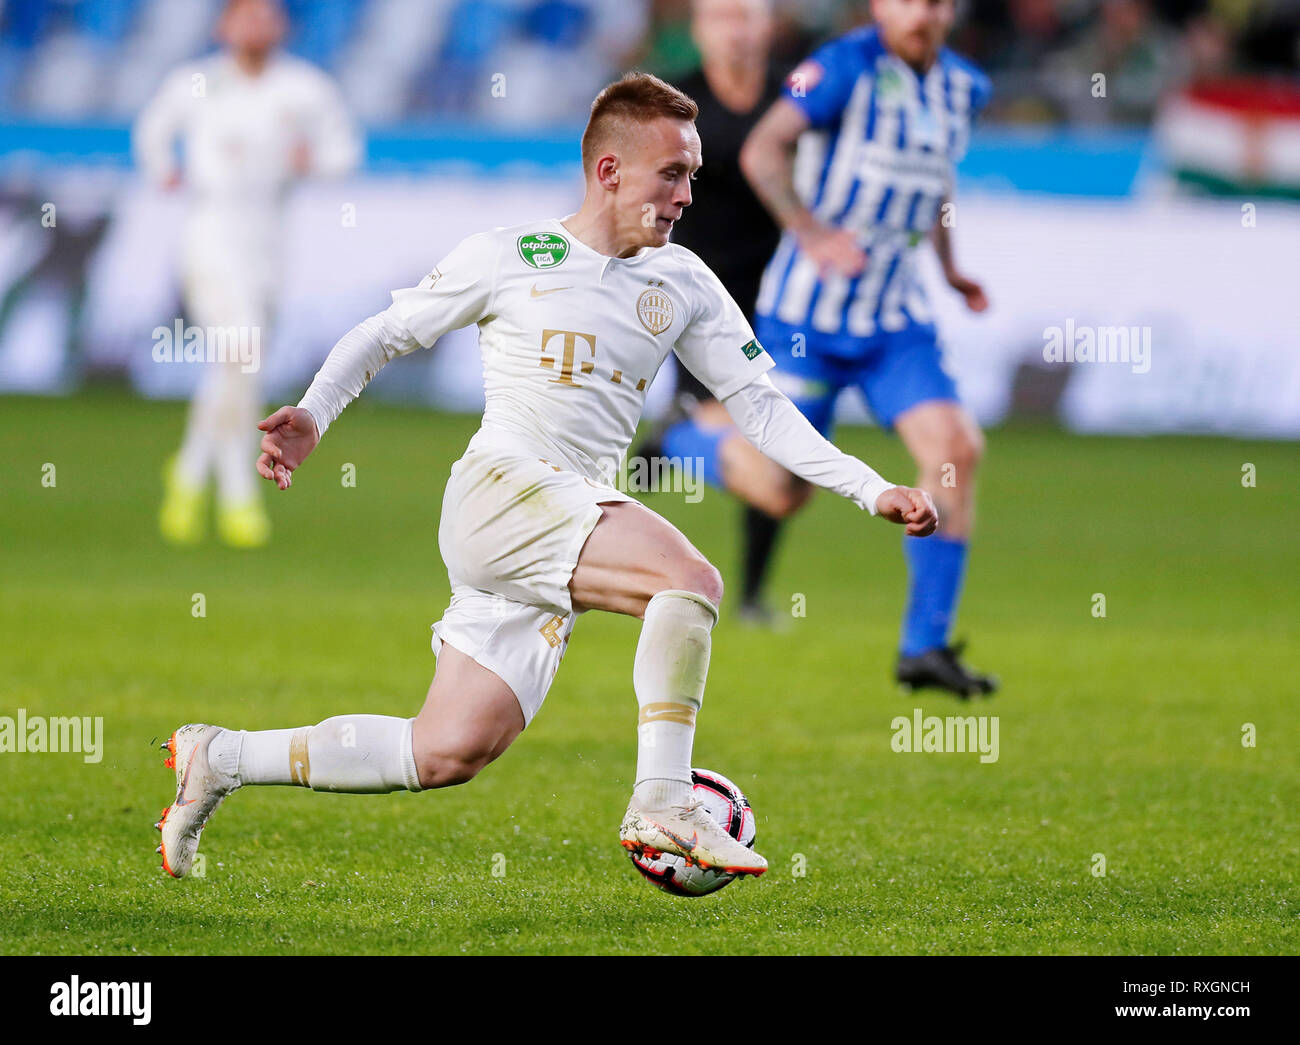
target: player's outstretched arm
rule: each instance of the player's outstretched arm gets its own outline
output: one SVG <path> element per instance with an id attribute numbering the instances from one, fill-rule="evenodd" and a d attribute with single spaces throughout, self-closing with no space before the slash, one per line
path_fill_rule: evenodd
<path id="1" fill-rule="evenodd" d="M 257 465 L 258 473 L 284 490 L 292 485 L 292 473 L 316 446 L 329 426 L 387 362 L 421 346 L 389 309 L 358 324 L 336 343 L 297 407 L 283 406 L 258 425 L 264 433 Z"/>
<path id="2" fill-rule="evenodd" d="M 764 373 L 722 401 L 743 435 L 766 456 L 807 481 L 843 495 L 871 513 L 906 527 L 908 535 L 927 536 L 936 530 L 939 516 L 931 498 L 925 491 L 891 484 L 860 460 L 839 450 L 819 433 Z"/>
<path id="3" fill-rule="evenodd" d="M 292 473 L 325 434 L 327 428 L 390 360 L 423 347 L 428 349 L 447 331 L 479 322 L 488 312 L 497 245 L 491 234 L 478 234 L 460 242 L 418 286 L 393 292 L 393 306 L 359 323 L 335 344 L 297 408 L 284 407 L 258 425 L 265 432 L 258 464 L 259 473 L 286 490 L 291 484 Z"/>

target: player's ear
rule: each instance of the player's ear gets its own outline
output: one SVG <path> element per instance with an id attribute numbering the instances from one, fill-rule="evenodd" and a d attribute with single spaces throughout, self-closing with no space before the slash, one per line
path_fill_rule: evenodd
<path id="1" fill-rule="evenodd" d="M 618 157 L 613 154 L 605 154 L 596 161 L 596 177 L 602 186 L 611 190 L 617 187 L 619 183 L 619 164 Z"/>

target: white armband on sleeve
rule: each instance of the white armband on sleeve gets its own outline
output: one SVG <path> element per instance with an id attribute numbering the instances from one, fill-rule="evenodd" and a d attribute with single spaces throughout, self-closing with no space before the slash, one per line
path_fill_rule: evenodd
<path id="1" fill-rule="evenodd" d="M 804 417 L 789 399 L 774 386 L 767 375 L 763 374 L 722 401 L 744 436 L 767 457 L 808 481 L 837 493 L 853 501 L 873 515 L 877 514 L 876 501 L 881 494 L 894 486 L 857 458 L 842 452 L 822 436 Z"/>
<path id="2" fill-rule="evenodd" d="M 331 351 L 298 405 L 313 415 L 321 438 L 329 426 L 389 360 L 418 349 L 421 345 L 389 311 L 380 313 L 361 322 L 341 338 Z"/>

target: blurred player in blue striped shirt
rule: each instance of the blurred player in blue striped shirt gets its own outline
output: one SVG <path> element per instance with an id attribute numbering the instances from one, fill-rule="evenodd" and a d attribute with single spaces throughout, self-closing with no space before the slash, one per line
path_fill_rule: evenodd
<path id="1" fill-rule="evenodd" d="M 874 24 L 830 41 L 792 73 L 780 98 L 754 129 L 740 156 L 745 174 L 784 232 L 765 272 L 756 309 L 755 331 L 777 363 L 773 378 L 821 433 L 829 435 L 836 398 L 845 387 L 857 387 L 880 425 L 897 432 L 919 466 L 918 486 L 930 492 L 940 511 L 940 532 L 927 540 L 903 539 L 910 580 L 896 672 L 899 682 L 914 689 L 930 685 L 964 697 L 993 691 L 996 682 L 965 667 L 949 637 L 962 583 L 973 517 L 975 469 L 983 448 L 982 436 L 942 364 L 935 326 L 918 271 L 917 247 L 929 236 L 935 246 L 947 281 L 977 313 L 988 307 L 983 289 L 955 268 L 950 235 L 955 166 L 966 149 L 973 121 L 990 97 L 990 82 L 978 69 L 942 45 L 955 19 L 954 0 L 872 0 Z"/>

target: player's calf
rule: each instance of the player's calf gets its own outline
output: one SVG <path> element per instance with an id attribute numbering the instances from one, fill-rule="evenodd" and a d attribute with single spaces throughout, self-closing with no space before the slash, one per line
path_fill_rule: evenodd
<path id="1" fill-rule="evenodd" d="M 442 642 L 437 669 L 424 705 L 413 724 L 412 739 L 414 758 L 421 788 L 429 789 L 464 784 L 504 752 L 525 728 L 524 714 L 514 691 L 502 678 L 449 643 Z"/>
<path id="2" fill-rule="evenodd" d="M 912 408 L 897 419 L 896 428 L 917 465 L 919 486 L 931 494 L 940 513 L 940 533 L 962 540 L 969 535 L 973 520 L 975 476 L 984 452 L 984 437 L 978 425 L 966 410 L 957 404 L 946 402 L 927 402 Z"/>
<path id="3" fill-rule="evenodd" d="M 434 746 L 422 746 L 418 741 L 413 749 L 421 789 L 432 789 L 458 785 L 468 782 L 501 753 L 480 738 L 439 737 Z"/>

